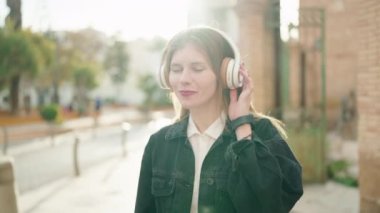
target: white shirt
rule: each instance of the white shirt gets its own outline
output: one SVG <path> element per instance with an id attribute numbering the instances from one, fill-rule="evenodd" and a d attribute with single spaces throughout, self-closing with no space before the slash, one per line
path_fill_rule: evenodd
<path id="1" fill-rule="evenodd" d="M 190 213 L 197 213 L 198 211 L 199 184 L 200 180 L 200 174 L 203 161 L 206 155 L 213 144 L 223 131 L 225 124 L 226 118 L 225 114 L 223 114 L 218 118 L 208 127 L 204 133 L 200 133 L 195 124 L 190 114 L 189 121 L 187 131 L 187 135 L 189 139 L 190 143 L 192 147 L 195 159 L 195 169 L 194 184 L 192 200 L 191 209 Z"/>

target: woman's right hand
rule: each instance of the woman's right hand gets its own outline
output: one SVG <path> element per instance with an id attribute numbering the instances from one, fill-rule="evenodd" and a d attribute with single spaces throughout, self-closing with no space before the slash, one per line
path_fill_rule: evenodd
<path id="1" fill-rule="evenodd" d="M 248 72 L 244 65 L 245 64 L 241 64 L 239 72 L 243 77 L 243 85 L 242 90 L 239 96 L 238 97 L 238 93 L 237 89 L 231 89 L 230 92 L 230 102 L 229 106 L 228 113 L 230 120 L 233 120 L 241 116 L 242 116 L 246 115 L 250 113 L 251 97 L 253 90 L 253 83 L 251 78 L 248 74 Z"/>

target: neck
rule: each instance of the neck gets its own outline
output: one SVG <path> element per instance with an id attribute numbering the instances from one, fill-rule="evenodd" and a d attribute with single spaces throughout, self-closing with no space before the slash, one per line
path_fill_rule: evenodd
<path id="1" fill-rule="evenodd" d="M 210 111 L 202 110 L 191 110 L 190 113 L 195 124 L 199 131 L 202 133 L 221 115 L 221 110 L 214 110 Z"/>

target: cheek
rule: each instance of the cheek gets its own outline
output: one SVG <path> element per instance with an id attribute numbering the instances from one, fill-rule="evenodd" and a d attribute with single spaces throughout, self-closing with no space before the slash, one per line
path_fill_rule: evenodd
<path id="1" fill-rule="evenodd" d="M 175 86 L 177 81 L 176 77 L 172 74 L 170 74 L 168 75 L 168 79 L 169 83 L 168 81 L 170 87 L 174 87 Z"/>
<path id="2" fill-rule="evenodd" d="M 217 86 L 217 80 L 215 75 L 213 73 L 212 75 L 210 74 L 206 76 L 205 76 L 201 79 L 203 79 L 203 85 L 208 86 L 206 87 L 210 87 L 208 88 L 213 90 L 212 91 L 216 90 Z"/>

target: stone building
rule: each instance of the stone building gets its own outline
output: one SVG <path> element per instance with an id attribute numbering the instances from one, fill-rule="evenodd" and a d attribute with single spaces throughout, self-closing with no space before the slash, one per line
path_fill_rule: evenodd
<path id="1" fill-rule="evenodd" d="M 318 113 L 324 92 L 325 96 L 326 116 L 329 130 L 338 130 L 347 135 L 351 139 L 359 141 L 359 162 L 360 168 L 359 181 L 361 200 L 361 212 L 380 212 L 380 184 L 376 181 L 380 179 L 380 144 L 378 140 L 380 134 L 380 21 L 378 17 L 380 13 L 380 1 L 373 0 L 299 0 L 300 11 L 305 11 L 311 8 L 317 11 L 322 11 L 324 23 L 322 27 L 298 27 L 298 38 L 291 40 L 286 43 L 278 43 L 276 28 L 276 13 L 269 12 L 278 6 L 278 0 L 225 0 L 218 4 L 216 0 L 200 1 L 208 7 L 197 14 L 209 14 L 192 21 L 201 22 L 219 27 L 232 35 L 238 44 L 243 60 L 254 78 L 255 90 L 253 97 L 254 103 L 258 110 L 265 113 L 274 112 L 280 108 L 284 112 L 300 111 L 305 107 L 311 109 L 311 114 L 318 118 L 322 115 Z M 299 13 L 299 23 L 304 19 L 315 19 L 314 15 L 305 16 Z M 284 58 L 279 57 L 285 50 L 285 68 L 280 66 L 284 65 Z M 321 72 L 325 68 L 325 75 Z"/>

